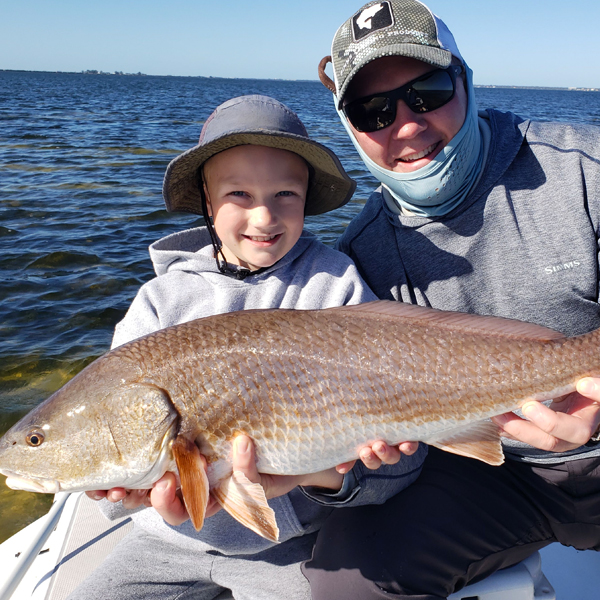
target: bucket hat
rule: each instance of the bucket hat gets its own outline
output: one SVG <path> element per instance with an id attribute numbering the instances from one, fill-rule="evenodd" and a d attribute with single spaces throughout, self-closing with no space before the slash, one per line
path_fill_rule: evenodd
<path id="1" fill-rule="evenodd" d="M 312 168 L 305 208 L 305 215 L 317 215 L 333 210 L 348 203 L 357 185 L 347 174 L 336 155 L 322 144 L 310 139 L 304 126 L 296 114 L 282 103 L 270 97 L 259 95 L 247 95 L 231 99 L 217 107 L 204 124 L 197 145 L 178 156 L 168 165 L 163 184 L 163 196 L 168 212 L 180 211 L 202 214 L 200 193 L 198 185 L 198 169 L 210 158 L 220 152 L 241 145 L 258 145 L 291 151 L 305 159 Z"/>
<path id="2" fill-rule="evenodd" d="M 433 65 L 439 68 L 449 68 L 453 56 L 464 63 L 453 36 L 446 24 L 419 0 L 387 0 L 382 2 L 368 2 L 339 28 L 333 39 L 331 55 L 323 58 L 319 66 L 319 76 L 322 83 L 336 95 L 338 110 L 342 105 L 343 98 L 353 77 L 367 64 L 379 58 L 387 56 L 402 56 L 416 59 Z M 331 80 L 325 73 L 325 67 L 328 62 L 332 62 L 335 81 Z"/>

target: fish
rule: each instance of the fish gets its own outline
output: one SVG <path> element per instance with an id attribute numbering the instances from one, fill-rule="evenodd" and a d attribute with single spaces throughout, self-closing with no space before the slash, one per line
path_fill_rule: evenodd
<path id="1" fill-rule="evenodd" d="M 489 417 L 518 409 L 526 402 L 552 400 L 574 391 L 579 378 L 600 375 L 599 330 L 572 338 L 538 325 L 502 318 L 443 311 L 390 301 L 376 301 L 358 305 L 318 310 L 249 310 L 212 316 L 162 329 L 114 349 L 93 362 L 11 428 L 0 440 L 0 470 L 10 488 L 50 493 L 123 487 L 131 489 L 148 489 L 168 470 L 178 473 L 183 499 L 196 529 L 201 529 L 210 494 L 236 519 L 266 539 L 278 540 L 278 525 L 261 486 L 232 469 L 232 442 L 239 433 L 249 435 L 255 443 L 258 471 L 269 474 L 297 475 L 318 472 L 357 458 L 362 447 L 381 439 L 392 445 L 405 441 L 417 441 L 497 466 L 504 461 L 499 429 Z M 205 467 L 193 446 L 198 447 L 208 463 Z"/>

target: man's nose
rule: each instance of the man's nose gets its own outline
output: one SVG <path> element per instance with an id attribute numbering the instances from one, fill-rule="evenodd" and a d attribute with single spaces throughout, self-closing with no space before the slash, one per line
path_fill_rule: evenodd
<path id="1" fill-rule="evenodd" d="M 427 129 L 427 121 L 423 114 L 413 112 L 403 100 L 397 100 L 396 117 L 394 122 L 391 126 L 393 129 L 393 135 L 398 138 L 412 139 L 417 135 Z"/>

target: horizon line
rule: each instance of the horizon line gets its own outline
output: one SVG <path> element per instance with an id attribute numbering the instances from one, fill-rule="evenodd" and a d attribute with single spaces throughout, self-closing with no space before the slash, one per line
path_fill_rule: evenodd
<path id="1" fill-rule="evenodd" d="M 194 75 L 151 75 L 140 72 L 134 73 L 119 71 L 110 72 L 92 69 L 77 71 L 66 71 L 58 70 L 52 71 L 28 69 L 6 69 L 0 68 L 0 72 L 31 73 L 47 73 L 81 75 L 116 76 L 164 77 L 177 78 L 224 79 L 229 80 L 242 79 L 258 81 L 279 81 L 302 82 L 315 82 L 319 83 L 319 79 L 295 79 L 273 78 L 247 77 L 230 77 Z M 600 88 L 586 87 L 550 86 L 526 86 L 520 85 L 474 84 L 474 88 L 486 88 L 491 89 L 495 88 L 506 89 L 528 89 L 551 90 L 578 91 L 600 92 Z"/>

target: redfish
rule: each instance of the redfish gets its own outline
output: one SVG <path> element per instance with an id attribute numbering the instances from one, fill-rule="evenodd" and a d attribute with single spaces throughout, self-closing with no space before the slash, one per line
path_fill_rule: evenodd
<path id="1" fill-rule="evenodd" d="M 241 473 L 232 473 L 232 439 L 244 432 L 255 441 L 258 467 L 261 472 L 290 475 L 317 472 L 356 458 L 364 445 L 382 439 L 393 445 L 402 441 L 419 441 L 495 465 L 504 462 L 498 428 L 489 418 L 521 407 L 526 401 L 556 398 L 574 390 L 578 378 L 600 375 L 599 331 L 570 338 L 544 327 L 506 319 L 446 312 L 393 302 L 380 301 L 361 305 L 313 311 L 255 310 L 214 316 L 163 329 L 115 349 L 99 358 L 15 425 L 0 439 L 0 468 L 11 488 L 51 493 L 116 487 L 148 488 L 168 470 L 178 470 L 183 497 L 196 529 L 201 528 L 210 492 L 233 517 L 268 539 L 277 540 L 278 527 L 260 486 L 249 482 Z M 189 449 L 195 443 L 208 460 L 207 471 Z"/>

